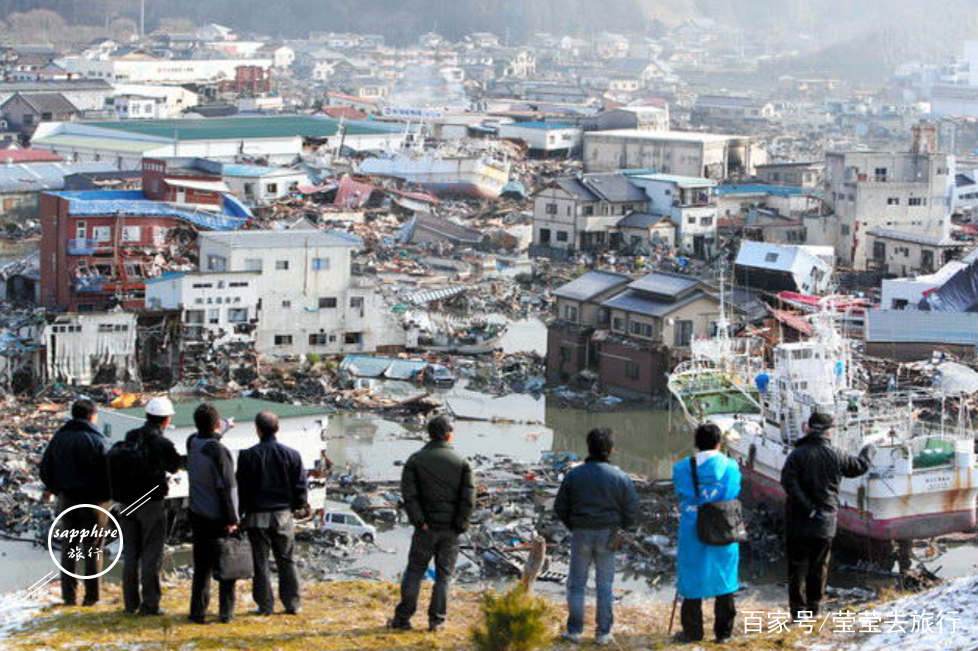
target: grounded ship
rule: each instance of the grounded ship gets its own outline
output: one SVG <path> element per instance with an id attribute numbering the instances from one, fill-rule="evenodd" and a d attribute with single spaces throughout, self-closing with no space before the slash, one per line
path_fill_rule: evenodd
<path id="1" fill-rule="evenodd" d="M 713 422 L 723 430 L 729 455 L 740 463 L 745 477 L 744 498 L 775 504 L 783 503 L 784 494 L 780 484 L 781 469 L 795 442 L 804 436 L 803 427 L 813 410 L 831 414 L 837 423 L 832 433 L 833 444 L 855 455 L 868 442 L 877 446 L 870 471 L 862 477 L 843 480 L 840 489 L 839 532 L 874 542 L 905 541 L 972 529 L 975 525 L 978 484 L 974 434 L 970 428 L 945 423 L 942 412 L 938 423 L 921 419 L 925 404 L 933 404 L 938 396 L 894 392 L 869 394 L 855 386 L 858 367 L 852 361 L 849 342 L 838 333 L 831 314 L 826 310 L 812 316 L 814 334 L 808 341 L 776 345 L 773 369 L 764 370 L 745 348 L 729 337 L 722 317 L 718 336 L 693 348 L 693 360 L 679 365 L 670 377 L 669 388 L 692 423 Z"/>
<path id="2" fill-rule="evenodd" d="M 367 158 L 359 163 L 358 169 L 361 174 L 398 178 L 440 194 L 460 194 L 488 198 L 497 198 L 510 179 L 510 165 L 505 159 L 490 148 L 477 148 L 445 146 L 434 150 L 407 149 L 395 152 L 387 152 L 377 157 Z"/>

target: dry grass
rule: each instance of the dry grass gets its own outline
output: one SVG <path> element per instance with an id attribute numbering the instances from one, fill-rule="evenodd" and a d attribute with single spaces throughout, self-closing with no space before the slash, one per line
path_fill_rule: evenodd
<path id="1" fill-rule="evenodd" d="M 463 651 L 471 648 L 471 628 L 479 621 L 479 593 L 456 588 L 451 599 L 448 626 L 436 635 L 425 631 L 393 632 L 384 628 L 397 599 L 397 585 L 367 581 L 305 584 L 303 610 L 299 616 L 258 617 L 251 614 L 252 604 L 247 584 L 238 585 L 238 615 L 232 624 L 193 625 L 186 621 L 188 586 L 185 581 L 166 588 L 163 606 L 169 614 L 163 617 L 145 618 L 123 615 L 118 586 L 105 586 L 103 603 L 94 608 L 47 607 L 26 626 L 0 644 L 5 651 L 179 651 L 236 650 L 261 651 L 359 651 L 363 650 L 422 651 Z M 678 649 L 776 650 L 793 648 L 801 636 L 741 636 L 722 646 L 709 643 L 681 646 L 672 644 L 666 633 L 670 605 L 652 602 L 641 606 L 620 607 L 616 611 L 616 644 L 613 650 Z M 579 648 L 557 640 L 566 611 L 557 604 L 552 629 L 555 639 L 550 648 L 562 651 Z M 427 603 L 425 594 L 414 624 L 424 625 Z M 216 585 L 211 606 L 216 609 Z M 593 623 L 593 612 L 589 608 L 588 621 Z"/>

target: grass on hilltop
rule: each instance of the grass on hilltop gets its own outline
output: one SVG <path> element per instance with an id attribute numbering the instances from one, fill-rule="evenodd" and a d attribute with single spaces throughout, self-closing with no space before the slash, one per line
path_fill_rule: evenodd
<path id="1" fill-rule="evenodd" d="M 298 616 L 259 617 L 251 614 L 250 582 L 239 583 L 237 617 L 231 624 L 216 623 L 216 584 L 213 588 L 211 612 L 208 625 L 195 625 L 186 621 L 189 584 L 184 580 L 164 589 L 163 607 L 169 613 L 162 617 L 137 617 L 123 614 L 118 585 L 103 586 L 103 602 L 94 608 L 49 606 L 0 643 L 4 651 L 76 651 L 80 649 L 103 651 L 185 651 L 234 650 L 261 651 L 467 651 L 473 648 L 472 630 L 481 624 L 481 593 L 457 587 L 452 593 L 448 625 L 436 635 L 426 632 L 427 585 L 414 624 L 421 629 L 405 633 L 386 630 L 385 623 L 397 601 L 398 589 L 395 584 L 379 582 L 335 582 L 307 583 L 303 589 L 303 610 Z M 666 634 L 670 605 L 652 602 L 641 605 L 616 608 L 616 650 L 691 649 L 690 645 L 674 645 Z M 723 646 L 705 642 L 692 648 L 770 651 L 793 648 L 802 636 L 795 633 L 784 636 L 739 636 Z M 561 604 L 554 604 L 550 632 L 554 639 L 543 647 L 566 651 L 579 648 L 558 640 L 566 610 Z M 588 608 L 588 623 L 593 626 L 593 608 Z"/>

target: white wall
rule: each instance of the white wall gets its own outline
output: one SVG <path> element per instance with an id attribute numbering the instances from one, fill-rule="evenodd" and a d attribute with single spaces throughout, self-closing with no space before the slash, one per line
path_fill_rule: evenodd
<path id="1" fill-rule="evenodd" d="M 45 325 L 41 338 L 45 345 L 45 370 L 47 379 L 80 384 L 91 384 L 97 369 L 97 364 L 114 364 L 118 370 L 116 378 L 120 379 L 128 372 L 135 373 L 136 315 L 128 312 L 112 312 L 108 313 L 77 313 L 61 315 L 52 323 Z"/>

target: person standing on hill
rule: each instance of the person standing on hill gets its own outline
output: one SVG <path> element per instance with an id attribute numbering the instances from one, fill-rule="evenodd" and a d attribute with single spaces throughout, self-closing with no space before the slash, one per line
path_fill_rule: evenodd
<path id="1" fill-rule="evenodd" d="M 71 409 L 71 419 L 55 433 L 43 454 L 40 466 L 40 476 L 46 490 L 57 497 L 57 509 L 59 513 L 79 504 L 92 504 L 108 509 L 110 494 L 107 469 L 107 439 L 97 425 L 98 414 L 96 405 L 91 399 L 75 400 Z M 109 518 L 98 510 L 80 507 L 62 517 L 59 526 L 64 530 L 77 529 L 104 528 Z M 88 551 L 84 557 L 84 576 L 92 576 L 102 571 L 102 543 L 104 539 L 98 538 L 97 551 Z M 62 597 L 65 605 L 76 605 L 77 579 L 61 572 Z M 85 593 L 82 606 L 93 606 L 100 599 L 100 578 L 83 579 Z M 70 553 L 71 545 L 62 544 L 60 564 L 69 571 L 75 573 L 76 559 Z"/>
<path id="2" fill-rule="evenodd" d="M 427 428 L 430 441 L 420 450 L 411 455 L 403 468 L 401 486 L 405 510 L 414 529 L 407 566 L 401 585 L 401 599 L 388 623 L 390 629 L 411 630 L 410 621 L 416 610 L 422 580 L 431 560 L 435 560 L 435 580 L 428 612 L 429 630 L 433 632 L 441 628 L 446 620 L 449 588 L 454 572 L 459 549 L 459 536 L 468 529 L 470 517 L 475 505 L 474 477 L 469 462 L 457 453 L 451 444 L 454 438 L 454 430 L 449 420 L 442 415 L 429 421 Z"/>
<path id="3" fill-rule="evenodd" d="M 782 469 L 781 483 L 786 495 L 786 547 L 788 562 L 789 606 L 792 617 L 796 619 L 818 618 L 826 584 L 833 540 L 836 535 L 839 503 L 839 488 L 842 479 L 859 477 L 869 470 L 875 447 L 871 444 L 865 446 L 856 457 L 831 445 L 830 433 L 835 421 L 830 415 L 816 412 L 810 416 L 805 437 L 796 442 Z"/>

